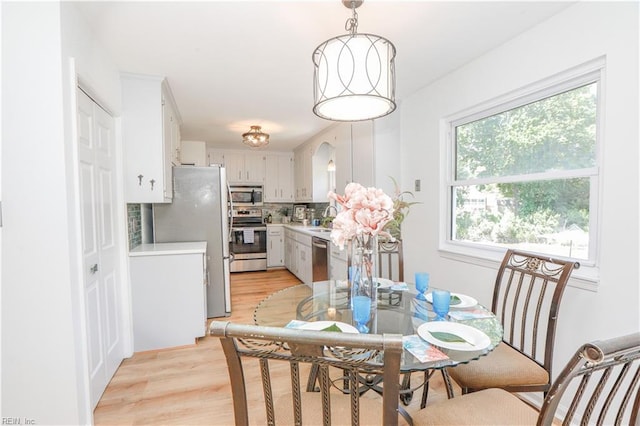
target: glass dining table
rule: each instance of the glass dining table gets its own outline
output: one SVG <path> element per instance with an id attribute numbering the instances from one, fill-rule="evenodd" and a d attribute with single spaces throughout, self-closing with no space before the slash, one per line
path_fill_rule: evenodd
<path id="1" fill-rule="evenodd" d="M 429 290 L 425 301 L 419 298 L 414 283 L 395 283 L 384 288 L 379 287 L 377 293 L 377 307 L 371 333 L 394 333 L 403 335 L 404 347 L 400 372 L 405 373 L 420 371 L 432 373 L 443 368 L 473 361 L 491 352 L 502 340 L 503 329 L 495 315 L 476 302 L 472 297 L 453 293 L 454 299 L 459 304 L 452 303 L 447 321 L 437 324 L 436 317 L 429 299 Z M 311 287 L 303 284 L 287 288 L 274 293 L 261 301 L 254 310 L 254 321 L 257 325 L 283 327 L 291 326 L 292 320 L 309 322 L 324 321 L 353 324 L 348 282 L 336 280 L 313 282 Z M 423 329 L 433 326 L 450 326 L 454 331 L 457 323 L 481 332 L 484 341 L 480 346 L 460 347 L 456 344 L 431 340 L 431 345 L 424 343 L 426 336 Z M 411 338 L 413 342 L 422 342 L 424 348 L 435 347 L 437 351 L 427 351 L 426 358 L 424 353 L 417 353 L 408 343 Z M 408 383 L 403 383 L 406 395 L 413 392 Z M 404 375 L 406 380 L 411 375 Z M 425 375 L 425 380 L 431 375 Z M 402 401 L 406 403 L 406 396 Z"/>

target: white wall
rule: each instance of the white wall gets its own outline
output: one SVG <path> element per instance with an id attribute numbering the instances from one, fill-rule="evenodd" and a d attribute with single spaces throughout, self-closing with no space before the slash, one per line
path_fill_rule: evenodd
<path id="1" fill-rule="evenodd" d="M 115 112 L 119 111 L 120 96 L 119 83 L 115 68 L 90 36 L 90 32 L 77 17 L 73 4 L 52 2 L 2 2 L 2 139 L 3 143 L 2 168 L 3 231 L 2 248 L 2 416 L 33 420 L 38 424 L 86 424 L 92 422 L 87 391 L 87 373 L 79 294 L 81 287 L 77 259 L 79 232 L 75 207 L 73 173 L 74 169 L 73 120 L 73 77 L 69 59 L 73 56 L 77 68 L 87 83 Z"/>
<path id="2" fill-rule="evenodd" d="M 377 119 L 373 121 L 374 147 L 375 145 L 374 160 L 375 186 L 382 189 L 388 194 L 392 196 L 395 190 L 392 178 L 396 180 L 399 186 L 401 183 L 400 158 L 401 150 L 400 142 L 401 122 L 401 115 L 396 112 L 382 118 Z M 400 188 L 405 191 L 413 191 L 412 187 Z M 405 200 L 410 201 L 410 197 L 405 197 Z"/>
<path id="3" fill-rule="evenodd" d="M 2 16 L 3 46 L 2 56 L 3 72 L 3 212 L 4 216 L 2 262 L 2 416 L 28 418 L 38 423 L 57 423 L 76 424 L 82 421 L 77 405 L 78 396 L 70 287 L 71 283 L 66 198 L 65 142 L 61 106 L 63 102 L 60 45 L 60 23 L 59 6 L 55 3 L 4 3 Z"/>
<path id="4" fill-rule="evenodd" d="M 409 188 L 415 179 L 422 179 L 423 191 L 416 194 L 422 204 L 413 207 L 404 227 L 412 232 L 405 232 L 405 261 L 407 276 L 411 277 L 416 270 L 426 270 L 431 273 L 433 284 L 477 296 L 482 303 L 489 306 L 496 268 L 446 259 L 438 249 L 439 233 L 440 148 L 439 127 L 440 119 L 606 54 L 604 118 L 602 177 L 602 220 L 599 257 L 600 281 L 596 292 L 572 287 L 566 290 L 560 312 L 555 357 L 555 375 L 581 343 L 640 330 L 638 257 L 638 236 L 638 6 L 637 2 L 583 2 L 575 5 L 423 89 L 404 101 L 402 108 L 402 178 L 404 187 Z"/>

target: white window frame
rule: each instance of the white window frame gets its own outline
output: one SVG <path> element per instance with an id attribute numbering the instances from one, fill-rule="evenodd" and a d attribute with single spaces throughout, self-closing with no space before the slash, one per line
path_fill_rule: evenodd
<path id="1" fill-rule="evenodd" d="M 462 241 L 451 240 L 453 222 L 452 201 L 452 184 L 471 183 L 463 181 L 455 181 L 455 130 L 456 126 L 500 113 L 594 82 L 598 82 L 598 100 L 596 116 L 597 123 L 596 146 L 595 150 L 596 160 L 594 168 L 538 174 L 540 176 L 561 178 L 565 179 L 577 175 L 583 176 L 588 175 L 590 179 L 590 205 L 589 260 L 579 260 L 581 267 L 573 272 L 569 285 L 595 291 L 599 282 L 600 213 L 601 209 L 602 149 L 604 89 L 605 73 L 605 59 L 602 57 L 540 81 L 443 118 L 440 121 L 440 218 L 439 249 L 441 256 L 455 260 L 493 268 L 503 259 L 504 248 Z M 474 179 L 472 183 L 481 183 L 480 179 Z M 502 181 L 511 181 L 510 177 L 505 177 Z M 518 181 L 526 180 L 519 176 Z"/>

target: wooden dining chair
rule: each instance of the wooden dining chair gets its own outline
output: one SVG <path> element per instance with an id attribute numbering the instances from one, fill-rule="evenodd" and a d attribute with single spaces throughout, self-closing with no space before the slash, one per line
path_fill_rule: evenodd
<path id="1" fill-rule="evenodd" d="M 515 395 L 502 389 L 492 388 L 433 403 L 423 410 L 409 410 L 415 425 L 534 425 L 570 424 L 593 425 L 640 425 L 640 332 L 586 344 L 578 349 L 550 388 L 539 411 Z"/>
<path id="2" fill-rule="evenodd" d="M 248 396 L 251 386 L 261 386 L 266 414 L 266 424 L 273 425 L 279 424 L 286 425 L 318 424 L 321 418 L 324 425 L 347 423 L 369 425 L 373 424 L 398 425 L 399 374 L 402 350 L 402 336 L 397 334 L 372 335 L 318 331 L 234 324 L 228 322 L 212 321 L 209 334 L 220 338 L 229 371 L 236 425 L 249 425 L 249 403 L 256 401 L 252 394 L 250 402 Z M 344 372 L 351 384 L 350 389 L 357 389 L 358 374 L 364 372 L 384 375 L 384 389 L 382 398 L 361 398 L 357 391 L 345 392 L 341 386 L 343 378 L 330 379 L 328 367 L 336 367 Z M 300 376 L 303 366 L 317 365 L 319 369 L 320 392 L 306 392 L 301 390 Z M 247 374 L 251 367 L 249 359 L 257 360 L 262 384 L 247 381 Z"/>
<path id="3" fill-rule="evenodd" d="M 492 305 L 492 311 L 500 320 L 504 330 L 503 342 L 485 357 L 472 362 L 443 370 L 443 374 L 448 375 L 461 386 L 463 394 L 487 388 L 501 388 L 511 392 L 547 392 L 550 386 L 556 326 L 562 296 L 572 271 L 580 265 L 575 262 L 556 259 L 516 250 L 507 250 L 496 277 Z"/>

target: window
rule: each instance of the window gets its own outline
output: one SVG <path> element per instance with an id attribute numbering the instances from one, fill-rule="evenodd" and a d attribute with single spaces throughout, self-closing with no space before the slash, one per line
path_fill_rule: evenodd
<path id="1" fill-rule="evenodd" d="M 597 215 L 599 107 L 600 70 L 559 82 L 537 91 L 515 96 L 489 107 L 446 121 L 450 133 L 446 189 L 448 221 L 446 243 L 480 249 L 507 247 L 574 259 L 593 265 L 595 261 Z"/>

